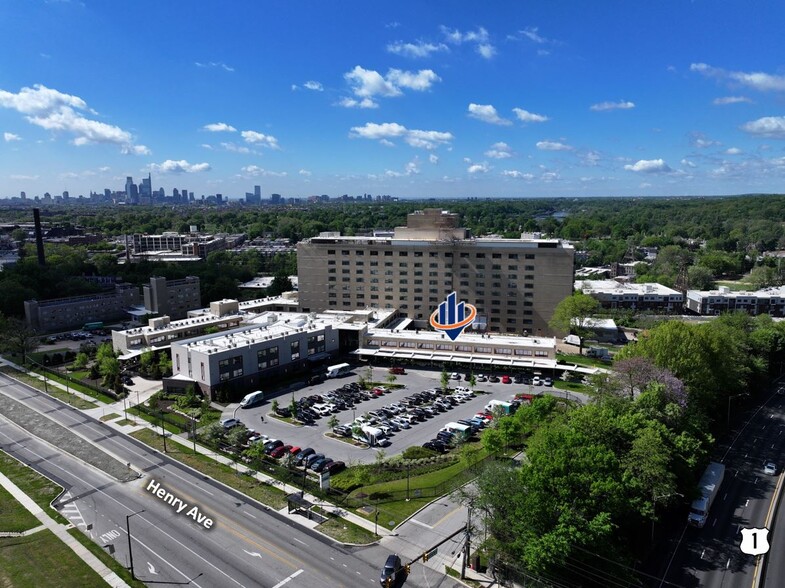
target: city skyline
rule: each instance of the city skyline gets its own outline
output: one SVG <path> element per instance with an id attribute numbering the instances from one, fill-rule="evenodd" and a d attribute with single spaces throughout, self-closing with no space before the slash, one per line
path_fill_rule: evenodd
<path id="1" fill-rule="evenodd" d="M 402 198 L 598 196 L 720 194 L 779 191 L 785 172 L 783 99 L 785 75 L 773 47 L 785 6 L 669 1 L 654 5 L 561 3 L 500 3 L 482 11 L 465 2 L 451 2 L 449 11 L 413 2 L 369 6 L 358 2 L 343 2 L 339 9 L 311 1 L 271 5 L 239 1 L 229 10 L 211 1 L 185 14 L 177 4 L 142 1 L 129 6 L 64 0 L 20 3 L 0 1 L 0 47 L 13 56 L 0 73 L 0 197 L 69 193 L 72 197 L 109 188 L 122 191 L 126 177 L 154 177 L 152 190 L 186 186 L 198 196 L 222 193 L 224 198 L 241 199 L 255 185 L 262 185 L 262 199 L 276 192 L 288 198 L 322 194 L 387 194 Z"/>

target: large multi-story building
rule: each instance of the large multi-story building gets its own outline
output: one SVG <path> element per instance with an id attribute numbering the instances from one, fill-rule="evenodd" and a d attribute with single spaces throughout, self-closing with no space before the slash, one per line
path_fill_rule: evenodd
<path id="1" fill-rule="evenodd" d="M 132 252 L 132 258 L 137 259 L 149 257 L 160 257 L 159 253 L 168 253 L 196 258 L 206 259 L 210 253 L 236 247 L 243 243 L 246 235 L 240 234 L 232 235 L 224 234 L 212 235 L 194 234 L 181 234 L 174 232 L 165 232 L 157 235 L 141 234 L 134 234 L 131 240 Z"/>
<path id="2" fill-rule="evenodd" d="M 194 276 L 190 276 L 179 280 L 168 280 L 163 277 L 151 277 L 149 285 L 143 285 L 143 296 L 145 309 L 154 314 L 165 315 L 173 319 L 179 319 L 184 318 L 189 310 L 201 307 L 200 279 Z"/>
<path id="3" fill-rule="evenodd" d="M 512 239 L 471 237 L 467 229 L 459 227 L 459 216 L 436 208 L 408 214 L 407 226 L 396 228 L 392 237 L 349 237 L 334 233 L 325 233 L 297 244 L 300 305 L 302 311 L 320 311 L 326 309 L 378 308 L 398 310 L 416 321 L 419 326 L 425 326 L 430 315 L 450 292 L 457 291 L 459 299 L 477 306 L 478 315 L 472 328 L 502 333 L 543 334 L 549 330 L 548 323 L 557 304 L 572 293 L 574 270 L 574 248 L 556 239 Z"/>
<path id="4" fill-rule="evenodd" d="M 614 280 L 580 280 L 575 282 L 575 289 L 593 297 L 598 300 L 603 308 L 615 309 L 647 310 L 668 313 L 681 312 L 684 302 L 684 297 L 682 293 L 657 283 L 624 283 Z"/>
<path id="5" fill-rule="evenodd" d="M 144 285 L 142 294 L 139 287 L 126 283 L 113 284 L 111 291 L 80 296 L 46 300 L 29 300 L 24 302 L 26 321 L 29 326 L 38 331 L 45 332 L 53 332 L 82 327 L 86 322 L 108 322 L 128 319 L 131 315 L 156 314 L 166 315 L 175 318 L 183 318 L 189 310 L 199 308 L 201 304 L 199 277 L 188 277 L 182 280 L 167 281 L 164 277 L 152 277 L 149 285 Z M 144 303 L 144 311 L 138 308 Z"/>
<path id="6" fill-rule="evenodd" d="M 708 291 L 688 290 L 685 307 L 691 312 L 702 315 L 718 315 L 725 312 L 743 311 L 751 315 L 768 314 L 773 317 L 785 318 L 785 287 L 776 287 L 759 290 L 754 292 L 742 291 L 732 291 L 728 288 L 723 286 L 716 290 Z"/>

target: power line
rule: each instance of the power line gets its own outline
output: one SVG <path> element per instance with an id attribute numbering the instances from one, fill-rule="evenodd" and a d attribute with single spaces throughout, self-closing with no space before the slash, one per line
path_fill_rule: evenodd
<path id="1" fill-rule="evenodd" d="M 622 568 L 633 571 L 635 573 L 661 582 L 667 585 L 673 586 L 677 588 L 684 588 L 683 585 L 671 582 L 657 576 L 652 575 L 645 572 L 620 563 L 590 551 L 578 545 L 572 545 L 571 547 L 575 548 L 588 554 L 614 564 Z"/>

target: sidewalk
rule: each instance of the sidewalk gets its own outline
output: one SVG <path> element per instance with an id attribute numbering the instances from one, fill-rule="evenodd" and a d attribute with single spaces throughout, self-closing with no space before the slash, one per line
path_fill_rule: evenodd
<path id="1" fill-rule="evenodd" d="M 0 472 L 0 484 L 48 529 L 52 532 L 62 541 L 113 588 L 130 588 L 126 583 L 107 567 L 94 555 L 68 532 L 65 525 L 58 523 L 47 514 L 28 496 L 8 478 Z M 38 531 L 38 527 L 30 531 Z"/>

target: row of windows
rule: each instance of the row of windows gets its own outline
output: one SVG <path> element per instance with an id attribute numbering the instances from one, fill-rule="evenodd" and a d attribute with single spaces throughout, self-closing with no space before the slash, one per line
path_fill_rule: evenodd
<path id="1" fill-rule="evenodd" d="M 451 259 L 454 255 L 450 252 L 429 251 L 428 254 L 430 258 L 442 257 Z M 467 258 L 472 257 L 476 259 L 482 259 L 486 258 L 487 254 L 482 252 L 472 253 L 474 254 L 463 252 L 459 254 L 461 258 Z M 519 259 L 519 254 L 515 253 L 507 253 L 505 259 L 515 260 Z M 366 254 L 366 249 L 354 249 L 355 256 L 362 256 Z M 408 257 L 409 251 L 398 250 L 397 253 L 399 257 Z M 492 253 L 490 258 L 497 259 L 502 259 L 505 254 L 497 253 Z M 372 249 L 367 251 L 370 256 L 378 256 L 380 251 Z M 412 251 L 414 257 L 423 257 L 423 251 Z M 351 254 L 351 250 L 343 249 L 340 254 L 343 256 L 347 256 Z M 385 257 L 393 256 L 394 251 L 388 250 L 383 251 Z M 530 260 L 535 259 L 535 254 L 528 253 L 523 256 Z M 336 255 L 336 249 L 327 249 L 328 255 Z"/>

